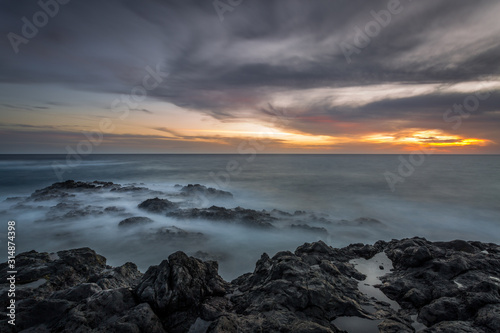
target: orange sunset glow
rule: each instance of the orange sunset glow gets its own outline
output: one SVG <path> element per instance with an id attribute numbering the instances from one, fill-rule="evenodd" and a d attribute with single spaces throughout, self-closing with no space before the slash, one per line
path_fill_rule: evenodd
<path id="1" fill-rule="evenodd" d="M 175 133 L 165 136 L 166 139 L 172 140 L 188 140 L 194 142 L 209 142 L 230 145 L 233 140 L 253 140 L 259 143 L 265 144 L 272 143 L 282 148 L 292 150 L 307 147 L 311 149 L 335 149 L 337 145 L 375 144 L 388 145 L 407 151 L 423 149 L 431 149 L 438 152 L 440 151 L 447 152 L 452 148 L 467 146 L 476 147 L 483 147 L 494 143 L 489 140 L 476 138 L 465 138 L 455 135 L 447 135 L 439 130 L 416 130 L 413 132 L 406 131 L 394 134 L 384 133 L 367 135 L 357 138 L 346 136 L 312 135 L 305 133 L 295 133 L 285 132 L 280 129 L 276 129 L 260 126 L 244 126 L 247 127 L 254 127 L 254 131 L 236 130 L 182 129 Z M 189 133 L 187 136 L 180 133 Z"/>
<path id="2" fill-rule="evenodd" d="M 363 27 L 371 16 L 363 17 L 347 9 L 338 25 L 328 17 L 305 22 L 271 21 L 261 15 L 254 18 L 256 23 L 246 26 L 238 15 L 253 13 L 244 10 L 222 22 L 214 14 L 210 3 L 193 7 L 187 3 L 173 9 L 169 5 L 151 4 L 145 15 L 127 9 L 115 20 L 82 7 L 83 13 L 68 5 L 64 23 L 55 21 L 42 29 L 36 39 L 26 44 L 8 40 L 0 58 L 3 70 L 0 76 L 0 153 L 45 153 L 64 154 L 86 140 L 93 143 L 93 153 L 214 153 L 237 154 L 241 145 L 251 141 L 258 145 L 259 153 L 326 154 L 399 154 L 423 149 L 446 154 L 500 154 L 500 73 L 496 53 L 500 31 L 497 15 L 500 4 L 476 8 L 468 25 L 454 20 L 447 21 L 447 30 L 433 30 L 434 19 L 434 4 L 410 3 L 394 23 L 387 26 L 365 46 L 356 45 L 356 26 Z M 164 11 L 173 14 L 171 19 L 154 19 L 152 25 L 127 24 Z M 297 4 L 307 17 L 323 5 Z M 429 18 L 429 25 L 416 25 L 413 15 Z M 408 41 L 408 32 L 420 31 L 418 37 Z M 193 19 L 190 25 L 178 20 L 184 15 Z M 332 13 L 331 8 L 317 13 Z"/>

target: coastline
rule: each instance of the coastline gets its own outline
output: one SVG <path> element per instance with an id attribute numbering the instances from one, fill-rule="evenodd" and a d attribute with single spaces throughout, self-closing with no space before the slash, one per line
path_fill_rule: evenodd
<path id="1" fill-rule="evenodd" d="M 106 259 L 88 248 L 60 251 L 54 254 L 31 251 L 17 256 L 16 297 L 16 326 L 10 325 L 6 319 L 0 321 L 1 332 L 50 332 L 54 331 L 121 332 L 252 332 L 260 330 L 267 332 L 287 331 L 296 332 L 340 332 L 341 318 L 361 323 L 365 333 L 373 329 L 382 332 L 413 332 L 416 324 L 426 332 L 494 332 L 500 330 L 500 245 L 466 241 L 430 242 L 421 238 L 388 241 L 380 241 L 372 245 L 356 244 L 340 249 L 334 249 L 321 241 L 302 245 L 293 252 L 283 250 L 271 257 L 264 253 L 252 273 L 245 274 L 230 282 L 224 281 L 218 274 L 218 264 L 214 261 L 203 261 L 180 252 L 173 253 L 158 265 L 151 266 L 143 275 L 132 262 L 116 268 L 106 265 Z M 359 284 L 372 278 L 361 273 L 352 262 L 357 259 L 368 260 L 384 252 L 394 266 L 391 270 L 386 263 L 379 263 L 379 274 L 382 284 L 374 285 L 399 306 L 368 296 L 359 290 Z M 2 282 L 1 303 L 6 304 L 8 284 Z M 6 274 L 7 263 L 0 265 L 2 275 Z"/>
<path id="2" fill-rule="evenodd" d="M 420 237 L 356 243 L 343 247 L 332 247 L 325 242 L 339 236 L 335 232 L 343 229 L 362 233 L 372 229 L 380 231 L 389 228 L 382 222 L 369 217 L 336 221 L 327 215 L 304 211 L 258 210 L 231 206 L 232 193 L 198 184 L 176 185 L 166 191 L 146 187 L 142 184 L 119 184 L 103 181 L 88 182 L 68 180 L 33 191 L 30 196 L 9 198 L 4 202 L 14 211 L 38 218 L 31 223 L 33 236 L 41 237 L 40 230 L 58 243 L 46 243 L 46 247 L 60 247 L 52 251 L 29 251 L 13 256 L 13 262 L 0 264 L 0 274 L 7 277 L 0 285 L 0 299 L 3 311 L 0 326 L 3 332 L 206 332 L 415 332 L 497 332 L 500 328 L 500 246 L 493 243 L 461 240 L 432 242 Z M 156 262 L 140 270 L 141 262 L 131 260 L 119 265 L 107 265 L 107 259 L 91 247 L 72 247 L 77 236 L 81 236 L 79 243 L 89 242 L 99 234 L 115 253 L 125 249 L 134 251 L 143 246 L 145 257 Z M 252 258 L 247 248 L 238 243 L 238 236 L 252 241 L 252 249 L 259 252 L 253 272 L 245 273 Z M 309 237 L 315 239 L 293 249 L 279 248 L 279 237 L 295 241 Z M 237 261 L 240 268 L 227 274 L 227 265 Z M 219 272 L 219 263 L 226 267 L 226 277 Z M 265 250 L 264 236 L 274 246 Z M 27 236 L 21 227 L 19 235 Z M 12 221 L 12 230 L 19 225 Z"/>

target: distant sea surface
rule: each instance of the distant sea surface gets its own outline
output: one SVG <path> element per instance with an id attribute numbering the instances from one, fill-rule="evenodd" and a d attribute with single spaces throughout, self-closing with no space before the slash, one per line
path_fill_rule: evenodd
<path id="1" fill-rule="evenodd" d="M 371 232 L 356 229 L 337 233 L 331 229 L 327 242 L 333 246 L 344 246 L 352 242 L 372 243 L 376 240 L 420 236 L 433 240 L 445 240 L 460 239 L 499 242 L 500 228 L 500 155 L 427 155 L 414 166 L 402 165 L 402 159 L 409 161 L 409 155 L 138 155 L 95 155 L 83 156 L 82 161 L 69 161 L 74 165 L 68 166 L 65 155 L 0 155 L 0 202 L 8 197 L 27 196 L 37 189 L 45 187 L 59 181 L 70 179 L 85 181 L 102 180 L 121 184 L 142 183 L 153 189 L 171 188 L 175 184 L 187 185 L 197 183 L 231 192 L 235 198 L 233 206 L 263 210 L 278 209 L 292 213 L 297 210 L 326 214 L 336 220 L 353 220 L 360 217 L 374 218 L 382 222 L 385 228 Z M 301 239 L 295 239 L 291 247 L 303 243 Z M 386 179 L 389 174 L 393 182 L 393 190 Z M 3 219 L 17 219 L 7 214 Z M 29 244 L 21 244 L 23 249 L 29 249 Z"/>

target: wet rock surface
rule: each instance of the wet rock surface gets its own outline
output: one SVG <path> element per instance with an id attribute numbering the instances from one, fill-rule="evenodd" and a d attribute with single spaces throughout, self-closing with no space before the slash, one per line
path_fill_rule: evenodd
<path id="1" fill-rule="evenodd" d="M 284 251 L 271 256 L 263 254 L 256 264 L 254 271 L 227 283 L 219 276 L 217 262 L 200 260 L 180 252 L 172 254 L 157 266 L 151 266 L 143 275 L 132 262 L 114 268 L 106 265 L 106 259 L 87 247 L 50 254 L 32 251 L 19 254 L 16 259 L 16 326 L 8 325 L 5 310 L 9 299 L 7 294 L 9 287 L 5 281 L 0 284 L 1 332 L 200 332 L 343 332 L 335 325 L 339 318 L 357 318 L 362 321 L 375 322 L 381 332 L 415 332 L 412 315 L 426 325 L 422 332 L 500 332 L 500 246 L 493 244 L 459 241 L 433 243 L 421 238 L 388 241 L 379 241 L 373 245 L 355 244 L 339 249 L 333 248 L 322 242 L 307 243 L 297 248 L 295 252 Z M 397 301 L 401 308 L 395 309 L 388 304 L 366 295 L 358 289 L 358 282 L 366 278 L 349 261 L 359 258 L 369 259 L 383 251 L 392 262 L 394 270 L 382 270 L 379 288 L 391 299 Z M 5 263 L 0 265 L 0 274 L 6 277 L 8 268 Z"/>
<path id="2" fill-rule="evenodd" d="M 152 199 L 148 199 L 144 201 L 138 205 L 138 208 L 154 213 L 164 213 L 170 210 L 174 209 L 178 207 L 178 204 L 172 202 L 166 199 L 160 199 L 157 197 Z"/>
<path id="3" fill-rule="evenodd" d="M 203 208 L 181 209 L 167 213 L 167 216 L 182 219 L 205 219 L 215 221 L 224 221 L 232 223 L 240 223 L 245 225 L 254 227 L 271 228 L 273 227 L 272 222 L 277 220 L 268 213 L 263 211 L 259 211 L 237 207 L 233 209 L 229 209 L 222 207 L 212 206 L 208 208 Z"/>
<path id="4" fill-rule="evenodd" d="M 85 217 L 89 217 L 96 216 L 104 214 L 103 207 L 87 205 L 84 205 L 78 202 L 61 202 L 54 206 L 49 208 L 44 221 L 72 221 L 80 219 Z"/>
<path id="5" fill-rule="evenodd" d="M 382 291 L 392 299 L 396 300 L 406 310 L 417 313 L 419 320 L 429 327 L 425 332 L 496 332 L 500 331 L 498 311 L 500 304 L 500 249 L 497 245 L 463 241 L 441 242 L 432 243 L 420 238 L 416 238 L 400 241 L 393 241 L 386 244 L 386 255 L 392 260 L 396 271 L 382 278 L 384 283 L 381 287 Z M 490 320 L 484 319 L 491 316 Z"/>
<path id="6" fill-rule="evenodd" d="M 189 184 L 181 188 L 180 191 L 181 195 L 187 197 L 194 197 L 199 196 L 208 198 L 213 199 L 232 199 L 233 195 L 229 192 L 212 188 L 207 187 L 203 185 L 197 184 Z"/>
<path id="7" fill-rule="evenodd" d="M 31 194 L 30 199 L 37 201 L 41 201 L 53 199 L 63 197 L 70 197 L 75 195 L 71 192 L 91 190 L 114 189 L 121 186 L 110 182 L 103 182 L 99 181 L 87 182 L 68 180 L 67 181 L 56 183 L 42 189 L 38 190 Z"/>
<path id="8" fill-rule="evenodd" d="M 189 231 L 179 228 L 175 226 L 170 226 L 166 227 L 163 227 L 156 230 L 153 234 L 149 235 L 148 239 L 151 241 L 169 241 L 171 242 L 176 241 L 204 241 L 207 237 L 202 232 Z"/>
<path id="9" fill-rule="evenodd" d="M 131 217 L 120 221 L 118 225 L 121 227 L 126 227 L 133 226 L 142 225 L 154 222 L 153 220 L 147 217 L 137 216 L 139 217 Z"/>

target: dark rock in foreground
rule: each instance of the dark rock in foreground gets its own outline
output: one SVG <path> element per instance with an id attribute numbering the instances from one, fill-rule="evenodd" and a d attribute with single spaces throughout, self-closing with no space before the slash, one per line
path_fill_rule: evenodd
<path id="1" fill-rule="evenodd" d="M 387 244 L 386 253 L 393 263 L 396 271 L 381 279 L 384 283 L 381 288 L 383 292 L 396 301 L 405 309 L 418 312 L 420 320 L 429 327 L 440 327 L 438 331 L 460 332 L 459 326 L 481 327 L 485 332 L 500 332 L 500 263 L 500 248 L 493 244 L 459 241 L 430 243 L 424 239 L 415 238 L 401 241 L 394 241 Z M 466 322 L 461 324 L 453 323 L 457 321 Z"/>
<path id="2" fill-rule="evenodd" d="M 157 266 L 152 266 L 143 275 L 132 262 L 116 268 L 106 266 L 105 258 L 86 248 L 59 252 L 55 254 L 27 252 L 17 256 L 16 315 L 16 326 L 9 325 L 5 310 L 8 303 L 8 286 L 3 280 L 0 286 L 1 319 L 0 328 L 1 332 L 164 332 L 343 332 L 333 323 L 338 317 L 355 316 L 362 320 L 378 320 L 380 332 L 413 332 L 411 315 L 418 315 L 418 320 L 427 325 L 423 332 L 500 332 L 500 247 L 494 244 L 460 241 L 432 243 L 420 238 L 388 241 L 379 241 L 374 245 L 354 244 L 342 249 L 331 248 L 321 241 L 301 246 L 293 253 L 288 251 L 280 252 L 271 257 L 264 253 L 256 265 L 254 272 L 243 275 L 229 283 L 219 277 L 217 261 L 201 261 L 177 251 Z M 382 251 L 392 260 L 395 269 L 382 278 L 381 290 L 402 307 L 398 311 L 386 303 L 370 298 L 358 290 L 358 281 L 366 278 L 348 262 L 356 258 L 369 258 Z M 8 268 L 6 264 L 0 264 L 0 274 L 6 277 Z"/>

